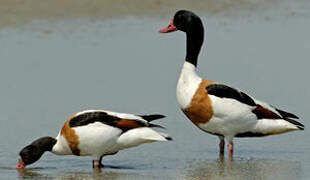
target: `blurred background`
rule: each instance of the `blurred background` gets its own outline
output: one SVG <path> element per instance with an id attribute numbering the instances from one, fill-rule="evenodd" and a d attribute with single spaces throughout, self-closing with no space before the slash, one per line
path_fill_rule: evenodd
<path id="1" fill-rule="evenodd" d="M 196 12 L 201 12 L 214 15 L 234 16 L 239 15 L 254 15 L 271 10 L 281 10 L 273 13 L 289 16 L 292 15 L 303 15 L 308 13 L 309 3 L 307 0 L 297 0 L 293 2 L 286 0 L 262 0 L 258 1 L 254 0 L 195 0 L 191 1 L 181 0 L 151 0 L 147 1 L 133 0 L 129 1 L 121 0 L 67 0 L 48 0 L 44 1 L 36 0 L 1 0 L 0 14 L 1 18 L 0 27 L 4 27 L 10 25 L 21 25 L 32 21 L 36 19 L 53 20 L 62 20 L 68 18 L 72 19 L 85 18 L 89 18 L 93 20 L 103 20 L 117 17 L 132 16 L 164 16 L 173 14 L 176 10 L 183 9 L 190 9 Z"/>

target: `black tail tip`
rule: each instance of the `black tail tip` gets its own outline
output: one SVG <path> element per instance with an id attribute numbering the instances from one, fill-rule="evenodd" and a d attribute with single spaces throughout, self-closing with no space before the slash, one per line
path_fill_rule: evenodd
<path id="1" fill-rule="evenodd" d="M 173 139 L 173 138 L 169 136 L 164 138 L 167 140 L 170 141 L 174 140 Z"/>
<path id="2" fill-rule="evenodd" d="M 305 127 L 303 126 L 296 126 L 300 129 L 298 130 L 304 130 Z"/>
<path id="3" fill-rule="evenodd" d="M 301 130 L 304 130 L 304 125 L 301 123 L 295 120 L 293 120 L 288 118 L 286 119 L 285 120 L 293 124 L 298 128 Z"/>

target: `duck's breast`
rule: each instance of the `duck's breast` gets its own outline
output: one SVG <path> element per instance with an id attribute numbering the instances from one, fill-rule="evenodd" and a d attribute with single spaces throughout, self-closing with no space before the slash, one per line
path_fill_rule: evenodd
<path id="1" fill-rule="evenodd" d="M 199 88 L 200 84 L 202 80 L 196 73 L 195 70 L 195 66 L 187 62 L 185 62 L 182 69 L 179 79 L 177 84 L 176 93 L 177 100 L 182 109 L 184 109 L 188 107 L 190 105 L 193 98 L 195 94 Z"/>

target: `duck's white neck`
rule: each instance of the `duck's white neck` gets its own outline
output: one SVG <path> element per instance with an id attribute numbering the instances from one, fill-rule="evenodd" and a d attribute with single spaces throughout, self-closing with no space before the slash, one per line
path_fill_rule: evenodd
<path id="1" fill-rule="evenodd" d="M 63 135 L 62 136 L 60 132 L 57 137 L 56 136 L 57 142 L 53 147 L 51 152 L 58 155 L 71 155 L 72 153 L 72 152 L 66 140 Z"/>
<path id="2" fill-rule="evenodd" d="M 197 75 L 196 70 L 196 66 L 189 62 L 186 61 L 185 60 L 182 68 L 181 75 L 185 73 L 187 74 L 190 73 L 192 74 L 193 73 Z"/>
<path id="3" fill-rule="evenodd" d="M 198 76 L 196 70 L 196 66 L 186 61 L 185 61 L 178 81 L 176 93 L 178 102 L 180 105 L 182 109 L 184 109 L 190 105 L 191 100 L 195 93 L 202 79 Z"/>

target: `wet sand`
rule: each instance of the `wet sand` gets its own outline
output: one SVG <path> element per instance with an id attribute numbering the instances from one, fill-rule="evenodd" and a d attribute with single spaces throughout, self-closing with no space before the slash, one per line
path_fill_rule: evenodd
<path id="1" fill-rule="evenodd" d="M 94 20 L 100 20 L 131 15 L 136 16 L 146 15 L 153 16 L 172 15 L 176 10 L 186 8 L 197 12 L 201 12 L 213 14 L 222 14 L 230 16 L 240 15 L 240 11 L 245 11 L 253 13 L 273 6 L 279 0 L 263 0 L 259 1 L 249 0 L 205 0 L 207 1 L 196 0 L 191 1 L 185 0 L 150 0 L 146 1 L 134 0 L 129 1 L 123 0 L 48 0 L 44 1 L 38 0 L 0 0 L 0 27 L 21 25 L 36 19 L 46 19 L 50 20 L 65 19 L 88 18 Z"/>

